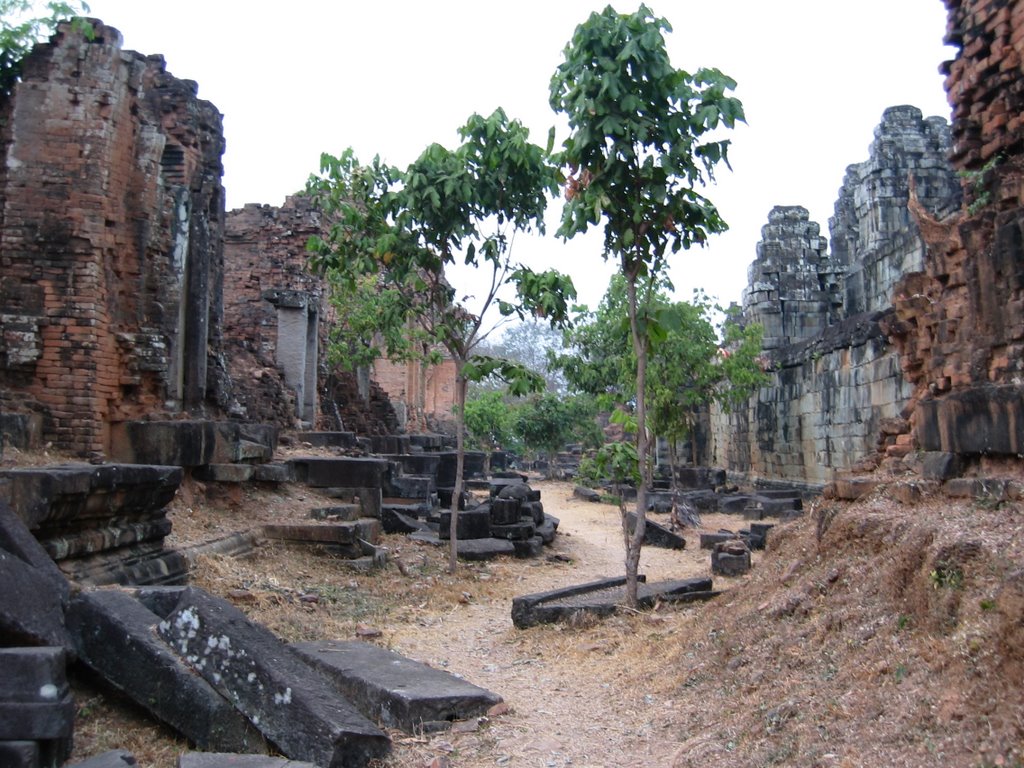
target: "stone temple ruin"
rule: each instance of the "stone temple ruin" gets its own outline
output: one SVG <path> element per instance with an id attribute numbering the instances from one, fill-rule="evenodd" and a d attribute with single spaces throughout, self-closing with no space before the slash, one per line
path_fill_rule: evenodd
<path id="1" fill-rule="evenodd" d="M 304 242 L 324 224 L 303 198 L 224 211 L 221 119 L 214 106 L 197 98 L 197 84 L 171 76 L 162 58 L 123 50 L 119 32 L 96 21 L 91 41 L 65 29 L 31 55 L 14 94 L 0 108 L 0 445 L 31 451 L 47 445 L 90 462 L 39 469 L 0 469 L 0 665 L 17 673 L 0 676 L 0 725 L 0 765 L 58 766 L 69 753 L 73 714 L 64 665 L 74 656 L 145 707 L 160 699 L 152 688 L 181 690 L 184 698 L 150 710 L 202 749 L 265 753 L 268 740 L 292 758 L 327 765 L 361 765 L 387 751 L 387 739 L 373 723 L 387 711 L 406 729 L 486 711 L 495 695 L 415 671 L 451 697 L 433 709 L 397 697 L 393 684 L 346 673 L 400 662 L 353 656 L 376 651 L 332 645 L 288 650 L 226 603 L 184 583 L 192 551 L 168 550 L 166 506 L 186 477 L 216 485 L 302 483 L 335 500 L 308 523 L 265 527 L 263 535 L 320 546 L 372 567 L 381 531 L 401 531 L 437 542 L 438 502 L 451 502 L 454 457 L 443 437 L 425 428 L 451 409 L 452 369 L 384 366 L 353 377 L 331 369 L 324 351 L 333 312 L 320 281 L 306 272 Z M 1019 459 L 1024 443 L 1021 372 L 1024 329 L 1020 81 L 1024 3 L 948 0 L 950 40 L 962 48 L 947 70 L 953 124 L 903 105 L 885 111 L 865 161 L 849 167 L 830 223 L 830 244 L 802 207 L 776 207 L 769 214 L 743 296 L 743 318 L 764 325 L 769 382 L 738 412 L 706 414 L 697 441 L 702 467 L 686 468 L 694 478 L 725 477 L 853 497 L 890 472 L 962 494 L 1022 495 L 1019 483 L 976 477 Z M 464 557 L 537 555 L 558 529 L 537 496 L 515 476 L 485 478 L 483 455 L 469 457 L 470 481 L 490 499 L 459 518 Z M 331 454 L 276 456 L 283 429 Z M 234 552 L 253 545 L 245 536 L 206 543 L 207 551 Z M 561 609 L 549 594 L 527 599 L 533 613 Z M 795 509 L 794 498 L 765 494 L 784 517 Z M 287 723 L 266 714 L 294 701 Z M 710 585 L 684 585 L 684 592 L 711 593 Z M 227 673 L 243 657 L 246 674 Z"/>

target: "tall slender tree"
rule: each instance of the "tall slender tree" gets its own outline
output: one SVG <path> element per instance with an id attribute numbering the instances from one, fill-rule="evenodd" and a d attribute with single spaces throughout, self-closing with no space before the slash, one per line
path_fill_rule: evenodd
<path id="1" fill-rule="evenodd" d="M 636 358 L 636 450 L 641 466 L 635 526 L 626 546 L 627 601 L 636 605 L 638 566 L 646 522 L 646 486 L 651 476 L 650 438 L 646 409 L 647 361 L 652 347 L 665 337 L 657 315 L 637 299 L 666 272 L 668 255 L 705 243 L 710 235 L 727 229 L 716 207 L 698 190 L 713 178 L 717 163 L 727 162 L 728 141 L 717 130 L 743 120 L 742 103 L 728 94 L 736 83 L 716 69 L 700 69 L 692 74 L 672 67 L 663 36 L 672 27 L 643 5 L 633 14 L 619 14 L 610 6 L 578 26 L 550 83 L 551 108 L 567 116 L 571 133 L 563 145 L 562 159 L 569 172 L 560 236 L 572 237 L 604 221 L 604 258 L 615 258 L 625 279 L 631 341 Z"/>
<path id="2" fill-rule="evenodd" d="M 334 223 L 326 237 L 311 239 L 312 264 L 352 289 L 366 275 L 375 275 L 380 287 L 401 297 L 400 310 L 381 317 L 381 322 L 413 320 L 429 340 L 445 349 L 456 367 L 456 407 L 457 467 L 451 507 L 450 570 L 457 569 L 457 517 L 463 489 L 464 457 L 464 418 L 467 383 L 494 375 L 506 380 L 513 395 L 543 389 L 543 378 L 518 363 L 477 353 L 477 347 L 489 332 L 488 311 L 495 306 L 502 315 L 538 316 L 555 325 L 567 322 L 569 305 L 576 294 L 570 278 L 554 270 L 535 272 L 511 260 L 511 243 L 514 232 L 544 229 L 543 214 L 552 191 L 557 188 L 558 170 L 550 161 L 549 151 L 528 141 L 529 130 L 499 109 L 487 117 L 474 114 L 459 131 L 462 142 L 454 151 L 433 143 L 403 173 L 377 159 L 365 167 L 348 150 L 340 157 L 322 156 L 321 171 L 306 187 Z M 445 277 L 445 268 L 458 260 L 489 273 L 489 287 L 481 302 L 470 309 Z M 506 285 L 514 288 L 514 298 L 500 293 Z"/>

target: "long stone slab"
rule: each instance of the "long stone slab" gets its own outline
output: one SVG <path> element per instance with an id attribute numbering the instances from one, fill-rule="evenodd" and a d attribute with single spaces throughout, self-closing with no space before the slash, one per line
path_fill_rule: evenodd
<path id="1" fill-rule="evenodd" d="M 290 646 L 308 662 L 328 676 L 334 685 L 367 716 L 386 725 L 412 733 L 422 729 L 424 724 L 467 719 L 484 714 L 492 706 L 502 701 L 500 696 L 441 670 L 435 669 L 369 643 L 354 641 L 297 642 Z"/>
<path id="2" fill-rule="evenodd" d="M 297 480 L 312 487 L 325 488 L 382 488 L 389 469 L 389 464 L 386 460 L 375 458 L 351 457 L 296 457 L 289 461 Z"/>
<path id="3" fill-rule="evenodd" d="M 512 541 L 492 538 L 457 540 L 457 558 L 469 561 L 483 561 L 492 559 L 499 556 L 515 556 L 515 547 Z M 409 534 L 409 539 L 437 546 L 449 546 L 449 539 L 441 540 L 436 531 L 427 530 L 425 531 L 417 531 Z"/>
<path id="4" fill-rule="evenodd" d="M 53 560 L 28 529 L 20 517 L 14 512 L 6 501 L 0 498 L 0 549 L 5 550 L 35 568 L 39 575 L 51 583 L 59 595 L 62 606 L 66 605 L 69 595 L 69 584 Z"/>
<path id="5" fill-rule="evenodd" d="M 173 499 L 182 478 L 181 468 L 168 466 L 118 464 L 94 465 L 86 464 L 67 464 L 54 466 L 0 470 L 0 490 L 14 511 L 39 538 L 46 539 L 52 530 L 59 530 L 70 521 L 80 524 L 84 520 L 145 516 L 162 509 Z"/>
<path id="6" fill-rule="evenodd" d="M 550 591 L 513 598 L 512 619 L 515 626 L 521 629 L 544 623 L 552 623 L 570 618 L 575 614 L 585 612 L 600 616 L 612 614 L 625 600 L 625 577 L 615 577 Z M 700 578 L 664 581 L 648 584 L 642 573 L 638 578 L 638 606 L 643 607 L 652 606 L 656 600 L 673 600 L 707 599 L 714 596 L 711 578 Z"/>
<path id="7" fill-rule="evenodd" d="M 190 752 L 180 755 L 177 764 L 177 768 L 319 768 L 313 764 L 302 761 L 296 761 L 285 758 L 264 756 L 240 755 L 225 753 Z"/>
<path id="8" fill-rule="evenodd" d="M 267 628 L 251 623 L 244 614 L 229 603 L 190 586 L 184 590 L 176 610 L 158 625 L 158 632 L 195 671 L 227 698 L 289 758 L 312 762 L 326 768 L 363 768 L 370 760 L 387 755 L 390 745 L 387 736 L 326 682 L 323 677 L 306 664 Z"/>
<path id="9" fill-rule="evenodd" d="M 133 754 L 125 750 L 117 749 L 100 754 L 81 762 L 65 766 L 65 768 L 129 768 L 138 764 Z"/>
<path id="10" fill-rule="evenodd" d="M 72 599 L 67 616 L 68 626 L 80 659 L 112 687 L 128 697 L 159 720 L 170 726 L 201 748 L 237 752 L 267 752 L 266 745 L 262 736 L 234 706 L 204 680 L 194 674 L 154 631 L 162 617 L 150 610 L 132 594 L 119 590 L 95 590 L 81 592 Z M 151 591 L 150 605 L 157 606 L 160 593 L 180 597 L 182 592 L 174 591 Z"/>

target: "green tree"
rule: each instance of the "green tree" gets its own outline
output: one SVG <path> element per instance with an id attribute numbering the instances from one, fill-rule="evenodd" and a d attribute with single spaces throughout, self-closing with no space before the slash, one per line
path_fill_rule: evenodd
<path id="1" fill-rule="evenodd" d="M 697 291 L 693 302 L 667 303 L 664 324 L 668 331 L 652 357 L 649 384 L 649 420 L 653 433 L 667 441 L 673 489 L 673 505 L 678 499 L 675 468 L 677 464 L 676 444 L 687 438 L 691 440 L 694 463 L 696 458 L 695 428 L 698 416 L 714 402 L 727 411 L 748 398 L 752 391 L 769 379 L 761 369 L 759 358 L 763 333 L 760 325 L 741 326 L 731 313 L 717 330 L 710 315 L 721 308 L 712 305 L 703 293 Z"/>
<path id="2" fill-rule="evenodd" d="M 82 32 L 91 33 L 91 28 L 81 15 L 90 11 L 86 3 L 68 2 L 45 2 L 41 6 L 32 0 L 0 0 L 0 94 L 9 95 L 21 74 L 23 61 L 34 45 L 54 33 L 60 21 L 71 20 Z"/>
<path id="3" fill-rule="evenodd" d="M 457 468 L 452 500 L 450 570 L 457 570 L 456 530 L 459 500 L 463 491 L 464 423 L 467 382 L 497 376 L 508 382 L 510 392 L 517 396 L 543 387 L 543 379 L 518 363 L 478 354 L 477 347 L 490 330 L 483 327 L 489 309 L 495 305 L 502 316 L 540 316 L 555 326 L 568 320 L 569 303 L 576 295 L 570 279 L 556 271 L 536 272 L 511 261 L 511 236 L 518 231 L 543 230 L 543 212 L 559 177 L 545 149 L 529 142 L 527 128 L 498 109 L 488 117 L 473 114 L 459 132 L 462 142 L 454 151 L 433 143 L 403 173 L 377 159 L 363 167 L 349 149 L 340 157 L 322 156 L 321 174 L 312 178 L 306 187 L 333 222 L 327 236 L 311 238 L 312 264 L 322 270 L 332 270 L 337 280 L 352 287 L 364 275 L 376 275 L 381 287 L 401 293 L 405 317 L 417 324 L 427 339 L 444 348 L 456 365 Z M 474 313 L 463 303 L 445 277 L 445 267 L 457 260 L 490 272 L 490 288 Z M 506 286 L 514 287 L 515 297 L 507 299 L 498 294 Z"/>
<path id="4" fill-rule="evenodd" d="M 567 115 L 571 133 L 563 145 L 563 161 L 570 171 L 560 234 L 571 238 L 604 220 L 604 256 L 616 258 L 625 281 L 631 341 L 636 358 L 637 457 L 641 464 L 635 527 L 626 547 L 627 601 L 636 605 L 638 564 L 646 523 L 646 485 L 651 475 L 646 395 L 647 362 L 651 349 L 665 338 L 657 316 L 637 299 L 645 284 L 656 284 L 671 253 L 705 243 L 709 235 L 727 229 L 716 208 L 698 189 L 714 178 L 715 165 L 727 159 L 728 140 L 712 136 L 721 127 L 731 127 L 744 116 L 740 102 L 727 94 L 736 83 L 715 69 L 702 69 L 692 74 L 672 67 L 662 33 L 671 31 L 670 25 L 642 5 L 634 14 L 619 14 L 610 6 L 577 27 L 550 85 L 550 102 L 554 110 Z"/>
<path id="5" fill-rule="evenodd" d="M 537 318 L 527 318 L 522 321 L 507 326 L 497 340 L 488 339 L 480 345 L 480 351 L 486 354 L 518 362 L 541 375 L 545 379 L 547 392 L 565 392 L 567 388 L 566 380 L 561 370 L 552 365 L 551 359 L 563 348 L 562 331 Z M 490 389 L 498 385 L 491 384 Z M 486 388 L 487 382 L 483 382 Z"/>
<path id="6" fill-rule="evenodd" d="M 464 417 L 467 436 L 473 445 L 479 450 L 492 451 L 499 448 L 516 450 L 519 442 L 515 427 L 515 407 L 508 402 L 508 398 L 502 391 L 492 390 L 475 393 L 467 398 Z"/>
<path id="7" fill-rule="evenodd" d="M 575 432 L 574 414 L 571 406 L 563 396 L 552 393 L 544 393 L 530 398 L 517 409 L 515 428 L 526 450 L 544 454 L 548 461 L 548 478 L 553 477 L 555 456 L 572 438 Z"/>

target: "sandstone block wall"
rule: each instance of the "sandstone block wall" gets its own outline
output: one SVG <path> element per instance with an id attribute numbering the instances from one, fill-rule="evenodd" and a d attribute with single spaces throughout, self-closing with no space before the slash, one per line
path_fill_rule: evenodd
<path id="1" fill-rule="evenodd" d="M 25 63 L 23 79 L 0 107 L 0 203 L 0 410 L 42 414 L 44 438 L 60 448 L 82 454 L 105 452 L 111 423 L 159 412 L 220 410 L 230 404 L 229 385 L 220 365 L 223 198 L 221 157 L 224 147 L 220 114 L 210 103 L 198 100 L 196 83 L 176 79 L 166 71 L 163 59 L 122 50 L 120 33 L 96 21 L 91 41 L 64 27 L 49 44 L 38 46 Z"/>
<path id="2" fill-rule="evenodd" d="M 915 107 L 903 106 L 886 109 L 869 150 L 869 160 L 849 167 L 830 222 L 831 252 L 804 207 L 775 207 L 769 215 L 743 297 L 743 320 L 763 324 L 772 382 L 752 397 L 746 408 L 730 415 L 713 409 L 708 423 L 707 462 L 756 481 L 784 482 L 815 488 L 831 481 L 836 473 L 904 455 L 911 449 L 910 435 L 899 435 L 893 424 L 905 425 L 915 387 L 903 377 L 904 366 L 887 335 L 894 321 L 892 306 L 899 293 L 898 283 L 908 271 L 919 270 L 924 261 L 924 244 L 907 208 L 912 182 L 916 187 L 922 209 L 941 215 L 960 206 L 959 181 L 945 159 L 950 135 L 941 118 L 924 118 Z"/>

